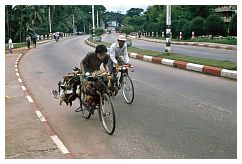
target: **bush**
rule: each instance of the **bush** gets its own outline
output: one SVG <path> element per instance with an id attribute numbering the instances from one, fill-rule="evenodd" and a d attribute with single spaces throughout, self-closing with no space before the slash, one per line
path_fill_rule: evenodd
<path id="1" fill-rule="evenodd" d="M 195 36 L 200 36 L 204 34 L 204 32 L 203 28 L 205 20 L 201 17 L 195 17 L 191 22 L 191 27 L 190 27 L 192 32 L 193 30 L 195 34 Z"/>
<path id="2" fill-rule="evenodd" d="M 229 25 L 229 35 L 232 36 L 237 36 L 237 14 L 233 16 Z"/>
<path id="3" fill-rule="evenodd" d="M 122 32 L 126 34 L 126 35 L 130 34 L 130 32 L 134 31 L 134 28 L 132 26 L 126 25 L 120 28 L 121 33 Z"/>
<path id="4" fill-rule="evenodd" d="M 204 30 L 207 35 L 212 35 L 212 39 L 214 35 L 219 35 L 226 36 L 227 33 L 226 26 L 223 20 L 217 15 L 210 15 L 206 20 L 204 24 Z"/>
<path id="5" fill-rule="evenodd" d="M 191 36 L 191 22 L 186 22 L 188 23 L 184 24 L 184 27 L 183 25 L 181 32 L 182 30 L 183 35 L 183 39 L 189 39 Z"/>
<path id="6" fill-rule="evenodd" d="M 98 29 L 95 29 L 95 35 L 98 36 L 102 36 L 100 35 L 104 34 L 105 30 L 100 28 L 96 28 Z"/>

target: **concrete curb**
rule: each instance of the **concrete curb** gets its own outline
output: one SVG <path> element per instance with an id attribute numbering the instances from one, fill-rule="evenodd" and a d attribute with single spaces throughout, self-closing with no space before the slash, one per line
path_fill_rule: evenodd
<path id="1" fill-rule="evenodd" d="M 194 71 L 212 75 L 224 77 L 232 79 L 237 79 L 237 71 L 234 71 L 220 68 L 209 66 L 197 64 L 180 61 L 173 60 L 164 58 L 156 57 L 145 55 L 134 53 L 130 52 L 129 55 L 132 59 L 133 58 L 140 60 L 151 62 L 159 64 L 162 64 L 175 67 Z M 97 45 L 87 40 L 86 39 L 86 43 L 91 46 L 96 47 Z"/>
<path id="2" fill-rule="evenodd" d="M 217 48 L 222 49 L 233 50 L 237 50 L 237 45 L 236 47 L 232 45 L 231 46 L 223 45 L 217 45 L 211 44 L 201 43 L 185 42 L 176 42 L 172 41 L 171 44 L 179 45 L 183 45 L 198 46 L 202 47 Z M 154 39 L 144 38 L 137 38 L 135 39 L 148 41 L 150 42 L 161 43 L 165 43 L 165 41 L 161 40 Z"/>

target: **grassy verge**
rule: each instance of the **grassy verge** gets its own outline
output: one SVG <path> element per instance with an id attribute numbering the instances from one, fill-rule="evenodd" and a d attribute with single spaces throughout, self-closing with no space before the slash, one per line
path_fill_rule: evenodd
<path id="1" fill-rule="evenodd" d="M 226 44 L 233 45 L 237 45 L 237 39 L 232 37 L 226 37 L 228 38 L 221 39 L 213 38 L 215 39 L 207 38 L 197 38 L 185 40 L 175 39 L 173 37 L 172 41 L 185 42 L 204 42 L 211 43 Z M 149 37 L 155 39 L 164 40 L 165 42 L 165 38 L 157 37 Z"/>
<path id="2" fill-rule="evenodd" d="M 237 64 L 233 62 L 227 61 L 221 61 L 209 59 L 204 58 L 194 57 L 184 55 L 173 53 L 162 53 L 160 52 L 147 50 L 141 49 L 134 47 L 128 47 L 128 51 L 140 54 L 147 55 L 151 56 L 164 58 L 169 59 L 181 61 L 198 64 L 210 66 L 222 68 L 232 70 L 237 70 Z M 105 42 L 96 42 L 93 40 L 89 40 L 92 42 L 96 44 L 102 44 L 108 47 L 112 44 Z"/>

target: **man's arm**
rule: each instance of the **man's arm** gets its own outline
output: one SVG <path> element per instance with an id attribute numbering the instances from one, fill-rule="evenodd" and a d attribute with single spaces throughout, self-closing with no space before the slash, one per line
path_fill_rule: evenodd
<path id="1" fill-rule="evenodd" d="M 127 45 L 125 43 L 124 54 L 124 61 L 127 65 L 129 62 L 129 58 L 127 49 Z"/>
<path id="2" fill-rule="evenodd" d="M 115 47 L 113 44 L 110 48 L 110 58 L 113 62 L 113 63 L 117 64 L 118 63 L 115 57 Z"/>

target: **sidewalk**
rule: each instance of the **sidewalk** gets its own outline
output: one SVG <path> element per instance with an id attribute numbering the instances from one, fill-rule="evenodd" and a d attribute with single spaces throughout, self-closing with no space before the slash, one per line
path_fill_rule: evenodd
<path id="1" fill-rule="evenodd" d="M 27 95 L 26 88 L 23 83 L 18 72 L 18 62 L 20 59 L 20 53 L 24 54 L 28 52 L 27 48 L 23 47 L 24 48 L 14 49 L 12 54 L 5 54 L 5 158 L 8 159 L 57 159 L 72 158 L 67 154 L 63 154 L 63 151 L 60 149 L 61 143 L 48 124 L 45 119 L 37 109 L 34 109 L 35 105 L 33 102 L 32 98 Z M 39 43 L 40 44 L 44 43 L 47 41 Z"/>
<path id="2" fill-rule="evenodd" d="M 237 45 L 231 45 L 223 44 L 213 43 L 197 42 L 186 42 L 172 41 L 171 44 L 182 45 L 200 46 L 202 47 L 217 48 L 224 49 L 233 50 L 237 50 Z M 143 36 L 141 38 L 135 37 L 135 39 L 148 41 L 152 42 L 161 43 L 165 43 L 165 40 L 156 39 L 152 38 L 148 38 Z"/>

